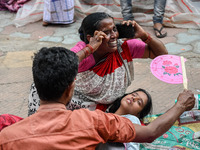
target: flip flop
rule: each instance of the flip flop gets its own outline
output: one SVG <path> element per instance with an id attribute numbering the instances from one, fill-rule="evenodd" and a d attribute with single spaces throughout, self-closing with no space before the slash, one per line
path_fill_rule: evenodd
<path id="1" fill-rule="evenodd" d="M 155 33 L 156 37 L 161 38 L 165 37 L 166 35 L 167 37 L 167 32 L 163 34 L 160 32 L 164 29 L 163 28 L 162 26 L 159 31 L 157 28 L 154 28 Z M 159 35 L 156 34 L 156 30 L 159 34 Z"/>

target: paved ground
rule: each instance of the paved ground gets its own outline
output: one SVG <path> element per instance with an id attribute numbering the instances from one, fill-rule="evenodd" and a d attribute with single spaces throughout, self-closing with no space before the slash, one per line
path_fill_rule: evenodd
<path id="1" fill-rule="evenodd" d="M 78 40 L 79 42 L 79 37 L 77 31 L 80 25 L 81 20 L 77 20 L 77 22 L 71 25 L 43 27 L 41 21 L 27 25 L 23 27 L 17 28 L 11 24 L 16 15 L 9 12 L 0 11 L 0 84 L 0 114 L 8 113 L 17 115 L 23 117 L 27 117 L 27 106 L 29 90 L 32 81 L 31 66 L 33 53 L 40 49 L 41 47 L 62 46 L 69 48 L 73 47 Z M 196 93 L 200 93 L 200 30 L 170 28 L 166 28 L 168 35 L 166 38 L 160 39 L 166 46 L 170 54 L 179 55 L 187 58 L 186 67 L 189 88 Z M 153 100 L 153 113 L 155 114 L 165 112 L 168 108 L 174 104 L 174 100 L 183 89 L 183 84 L 175 85 L 165 83 L 159 80 L 152 75 L 149 67 L 152 59 L 134 59 L 135 73 L 135 79 L 127 91 L 131 91 L 140 87 L 148 90 L 152 94 Z M 153 35 L 154 35 L 152 27 L 145 27 L 143 28 Z"/>

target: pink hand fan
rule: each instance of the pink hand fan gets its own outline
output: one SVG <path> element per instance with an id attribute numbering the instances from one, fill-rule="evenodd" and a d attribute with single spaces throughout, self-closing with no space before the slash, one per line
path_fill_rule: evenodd
<path id="1" fill-rule="evenodd" d="M 179 56 L 173 55 L 161 55 L 152 60 L 150 67 L 151 69 L 152 74 L 157 78 L 162 81 L 167 82 L 165 83 L 175 84 L 179 84 L 183 83 L 185 89 L 187 89 L 187 83 L 185 67 L 184 58 Z"/>

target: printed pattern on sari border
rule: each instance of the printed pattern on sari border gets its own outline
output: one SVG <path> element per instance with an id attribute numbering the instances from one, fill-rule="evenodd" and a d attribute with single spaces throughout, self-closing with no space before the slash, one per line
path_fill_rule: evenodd
<path id="1" fill-rule="evenodd" d="M 130 75 L 133 76 L 133 64 L 129 49 L 125 48 L 129 46 L 125 43 L 123 49 L 123 51 L 120 47 L 119 50 L 110 55 L 102 62 L 98 64 L 98 65 L 87 71 L 79 73 L 76 78 L 75 87 L 75 91 L 72 99 L 68 105 L 67 108 L 72 110 L 82 108 L 86 108 L 90 110 L 94 110 L 98 108 L 98 104 L 103 104 L 108 105 L 115 101 L 116 99 L 124 94 L 127 88 L 130 84 L 130 80 L 128 79 L 127 70 L 130 71 Z M 123 56 L 119 55 L 123 54 Z"/>
<path id="2" fill-rule="evenodd" d="M 114 73 L 108 74 L 103 77 L 99 76 L 92 71 L 87 71 L 83 73 L 79 77 L 79 74 L 76 78 L 74 94 L 71 101 L 70 102 L 66 108 L 72 110 L 82 108 L 86 108 L 90 110 L 95 110 L 98 103 L 99 104 L 110 104 L 116 100 L 116 98 L 122 96 L 125 92 L 127 88 L 129 85 L 126 73 L 124 72 L 126 71 L 124 65 L 122 65 L 122 67 L 117 68 Z"/>

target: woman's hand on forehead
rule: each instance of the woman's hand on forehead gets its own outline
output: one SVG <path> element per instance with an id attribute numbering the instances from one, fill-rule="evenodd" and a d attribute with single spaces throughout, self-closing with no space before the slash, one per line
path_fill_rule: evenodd
<path id="1" fill-rule="evenodd" d="M 102 40 L 108 36 L 103 32 L 101 31 L 97 31 L 97 29 L 94 33 L 93 37 L 90 37 L 89 43 L 93 48 L 95 52 L 102 43 Z"/>
<path id="2" fill-rule="evenodd" d="M 97 29 L 94 33 L 94 37 L 97 41 L 102 40 L 102 39 L 107 37 L 107 35 L 102 31 L 97 31 Z"/>

